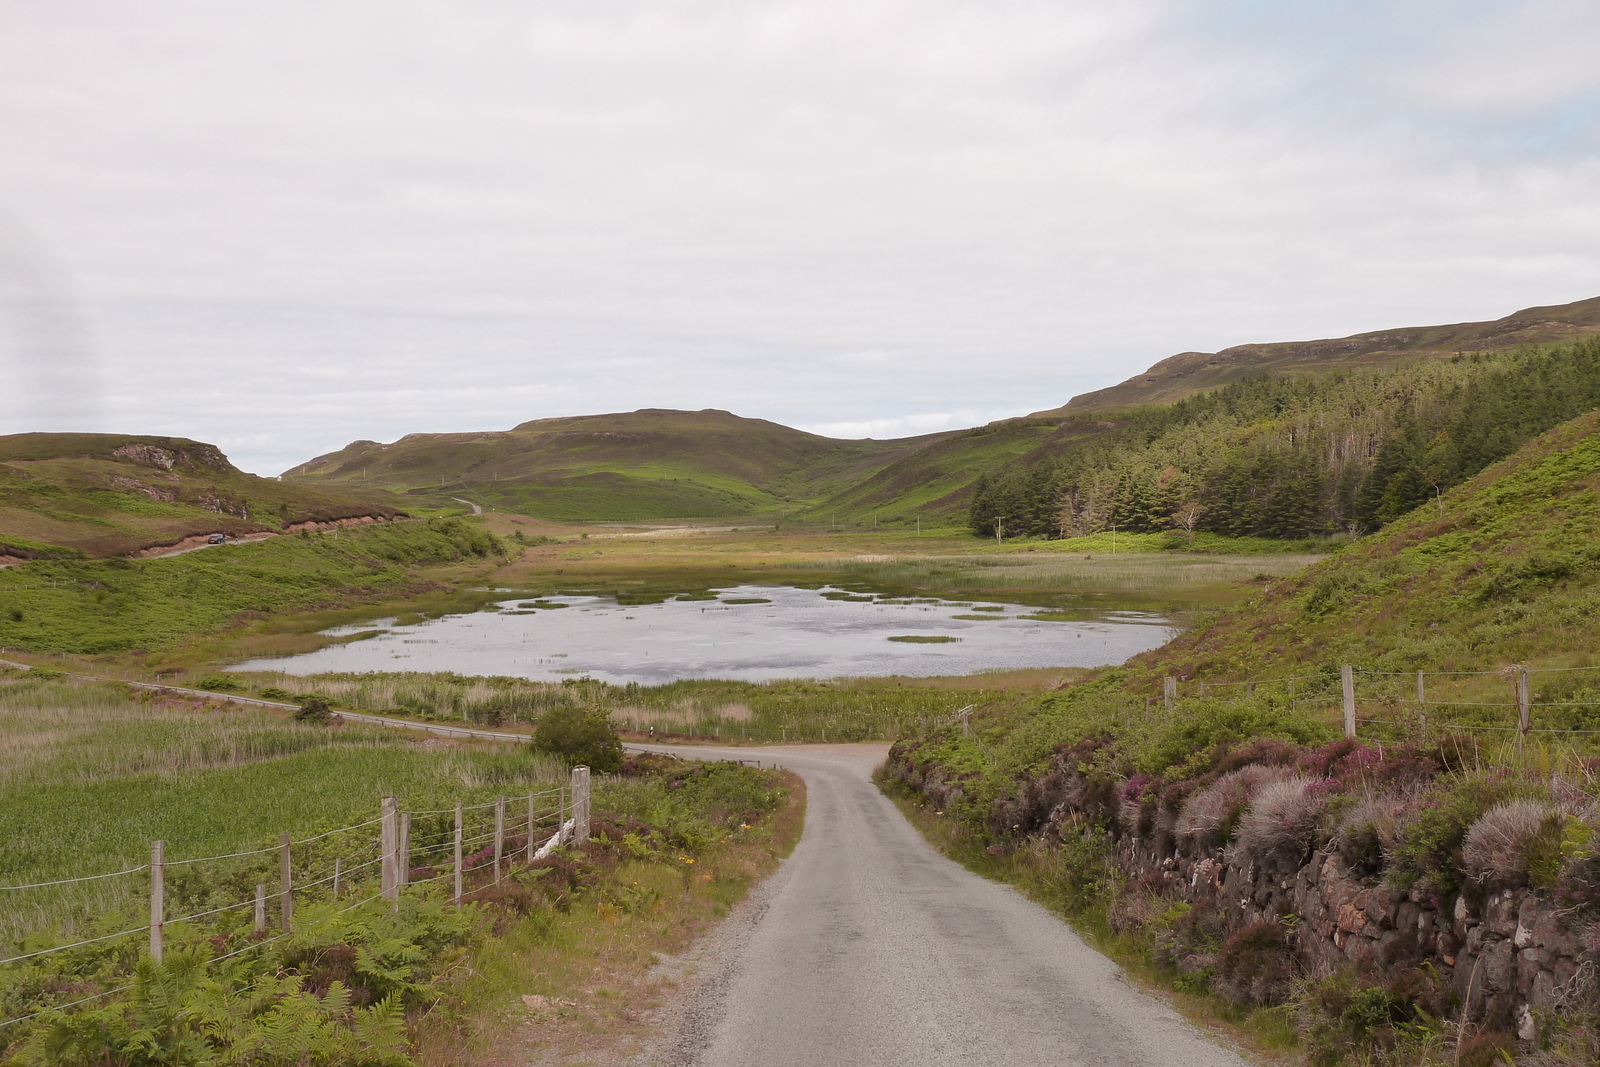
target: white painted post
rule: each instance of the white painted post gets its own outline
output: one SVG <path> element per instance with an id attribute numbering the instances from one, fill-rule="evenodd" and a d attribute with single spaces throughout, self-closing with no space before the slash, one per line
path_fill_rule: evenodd
<path id="1" fill-rule="evenodd" d="M 150 912 L 150 923 L 149 936 L 151 957 L 158 964 L 162 962 L 164 951 L 164 841 L 158 840 L 152 843 Z"/>
<path id="2" fill-rule="evenodd" d="M 380 832 L 381 852 L 381 896 L 391 901 L 398 902 L 399 880 L 398 871 L 399 821 L 398 802 L 396 797 L 386 796 L 382 800 Z"/>
<path id="3" fill-rule="evenodd" d="M 574 767 L 571 773 L 572 800 L 574 827 L 574 839 L 579 842 L 588 841 L 590 834 L 590 769 L 586 766 Z"/>
<path id="4" fill-rule="evenodd" d="M 267 907 L 266 883 L 258 883 L 256 887 L 254 906 L 254 928 L 256 932 L 264 932 L 267 927 L 266 911 Z"/>
<path id="5" fill-rule="evenodd" d="M 455 810 L 453 855 L 454 861 L 454 904 L 460 905 L 463 889 L 463 844 L 464 840 L 463 819 L 463 806 L 458 802 Z"/>
<path id="6" fill-rule="evenodd" d="M 1518 747 L 1521 748 L 1530 730 L 1531 706 L 1531 697 L 1529 671 L 1525 666 L 1519 670 L 1517 681 L 1517 699 L 1519 715 L 1518 726 Z"/>
<path id="7" fill-rule="evenodd" d="M 501 882 L 502 861 L 504 847 L 505 825 L 505 800 L 503 796 L 496 799 L 494 815 L 494 880 L 497 885 Z"/>
<path id="8" fill-rule="evenodd" d="M 1164 677 L 1164 694 L 1165 708 L 1168 713 L 1172 712 L 1177 698 L 1177 678 L 1170 676 Z"/>
<path id="9" fill-rule="evenodd" d="M 291 933 L 293 928 L 293 917 L 291 835 L 286 831 L 280 834 L 280 865 L 282 929 L 285 934 Z"/>
<path id="10" fill-rule="evenodd" d="M 1345 737 L 1350 738 L 1356 738 L 1356 707 L 1353 674 L 1353 665 L 1345 664 L 1340 667 L 1342 688 Z"/>

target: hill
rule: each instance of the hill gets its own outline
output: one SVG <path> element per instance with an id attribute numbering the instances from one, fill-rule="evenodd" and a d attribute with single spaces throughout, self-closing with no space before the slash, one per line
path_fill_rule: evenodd
<path id="1" fill-rule="evenodd" d="M 1151 652 L 1028 700 L 991 701 L 897 742 L 879 780 L 928 807 L 922 821 L 972 868 L 1015 881 L 1153 977 L 1189 995 L 1204 994 L 1264 1034 L 1273 1018 L 1275 1047 L 1301 1044 L 1307 1063 L 1449 1063 L 1594 1064 L 1600 1045 L 1594 985 L 1569 1000 L 1523 959 L 1549 960 L 1566 975 L 1593 969 L 1600 952 L 1592 936 L 1600 911 L 1600 798 L 1596 797 L 1600 714 L 1600 411 L 1571 419 L 1368 536 Z M 1377 1024 L 1350 1026 L 1351 1004 L 1383 1004 Z M 1406 1045 L 1397 1035 L 1427 1029 L 1429 1043 Z"/>
<path id="2" fill-rule="evenodd" d="M 1290 538 L 1371 531 L 1472 476 L 1550 428 L 1600 405 L 1600 337 L 1573 343 L 1404 364 L 1398 367 L 1251 377 L 1168 405 L 1153 405 L 1068 419 L 1033 450 L 991 470 L 974 485 L 969 521 L 973 533 L 993 537 L 997 524 L 1010 533 L 1040 536 L 1083 535 L 1106 529 L 1153 532 L 1183 527 L 1230 536 Z"/>
<path id="3" fill-rule="evenodd" d="M 719 410 L 687 411 L 646 409 L 634 412 L 529 421 L 504 432 L 411 434 L 389 445 L 362 440 L 285 472 L 284 480 L 303 484 L 379 488 L 426 497 L 460 495 L 496 508 L 560 520 L 618 521 L 781 513 L 806 506 L 867 479 L 887 465 L 949 435 L 939 434 L 893 441 L 837 440 Z"/>
<path id="4" fill-rule="evenodd" d="M 1132 674 L 1159 672 L 1200 679 L 1292 673 L 1297 667 L 1345 662 L 1378 672 L 1497 670 L 1510 664 L 1591 666 L 1600 631 L 1600 414 L 1593 411 L 1559 426 L 1463 484 L 1247 602 L 1129 664 Z M 1600 708 L 1581 708 L 1573 713 L 1595 718 L 1600 727 Z"/>
<path id="5" fill-rule="evenodd" d="M 18 559 L 120 556 L 216 533 L 239 537 L 256 533 L 278 532 L 308 523 L 322 524 L 368 518 L 387 520 L 404 514 L 394 507 L 347 492 L 284 484 L 238 471 L 215 446 L 182 438 L 108 434 L 30 433 L 0 437 L 0 557 Z"/>
<path id="6" fill-rule="evenodd" d="M 1600 334 L 1600 296 L 1568 304 L 1524 309 L 1492 321 L 1381 330 L 1336 339 L 1240 345 L 1217 352 L 1185 352 L 1174 355 L 1117 385 L 1074 397 L 1061 407 L 1035 413 L 1029 418 L 1058 418 L 1158 404 L 1167 404 L 1253 376 L 1383 367 L 1410 360 L 1445 358 L 1465 353 L 1510 351 L 1522 347 L 1579 339 Z"/>
<path id="7" fill-rule="evenodd" d="M 975 532 L 991 537 L 997 522 L 1016 535 L 1055 536 L 1104 528 L 1171 529 L 1175 513 L 1193 504 L 1200 528 L 1233 536 L 1293 537 L 1374 528 L 1439 488 L 1454 484 L 1587 404 L 1600 403 L 1582 366 L 1544 375 L 1541 385 L 1559 396 L 1531 421 L 1486 386 L 1496 382 L 1513 395 L 1531 354 L 1565 343 L 1569 363 L 1594 364 L 1596 349 L 1581 346 L 1600 333 L 1600 297 L 1563 306 L 1526 309 L 1490 322 L 1385 330 L 1341 339 L 1239 346 L 1220 353 L 1180 353 L 1119 386 L 1074 398 L 1062 407 L 975 428 L 890 441 L 837 440 L 722 411 L 648 410 L 527 422 L 502 432 L 409 435 L 389 444 L 361 440 L 288 471 L 285 480 L 318 485 L 391 490 L 418 500 L 468 499 L 499 509 L 569 522 L 754 516 L 857 525 L 968 517 Z M 1460 448 L 1442 458 L 1429 452 L 1446 416 L 1462 415 L 1463 405 L 1477 408 L 1446 428 Z M 1062 500 L 1077 500 L 1063 521 Z"/>

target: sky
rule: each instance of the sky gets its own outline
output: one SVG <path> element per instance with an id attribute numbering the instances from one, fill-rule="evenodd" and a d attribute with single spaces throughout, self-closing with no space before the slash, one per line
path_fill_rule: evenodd
<path id="1" fill-rule="evenodd" d="M 10 0 L 0 7 L 0 432 L 80 429 L 182 435 L 217 443 L 244 469 L 270 475 L 356 439 L 509 427 L 529 419 L 650 407 L 721 408 L 836 436 L 898 437 L 1024 414 L 1119 381 L 1174 352 L 1474 319 L 1600 295 L 1600 7 L 1591 0 L 975 0 L 652 0 L 537 0 L 533 2 Z"/>

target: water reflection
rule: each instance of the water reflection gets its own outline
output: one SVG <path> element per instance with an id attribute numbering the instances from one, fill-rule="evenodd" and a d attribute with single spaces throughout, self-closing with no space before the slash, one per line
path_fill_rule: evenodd
<path id="1" fill-rule="evenodd" d="M 237 666 L 238 670 L 275 670 L 301 675 L 325 672 L 416 671 L 515 676 L 544 681 L 584 676 L 614 684 L 659 684 L 681 679 L 714 678 L 754 681 L 852 676 L 967 674 L 983 670 L 1114 665 L 1171 638 L 1171 624 L 1157 616 L 1133 612 L 1065 613 L 996 602 L 887 597 L 840 590 L 741 585 L 715 591 L 716 597 L 684 597 L 653 604 L 625 605 L 610 597 L 563 595 L 501 601 L 494 610 L 395 627 L 390 620 L 330 632 L 354 633 L 383 629 L 377 636 L 285 659 L 259 660 Z"/>

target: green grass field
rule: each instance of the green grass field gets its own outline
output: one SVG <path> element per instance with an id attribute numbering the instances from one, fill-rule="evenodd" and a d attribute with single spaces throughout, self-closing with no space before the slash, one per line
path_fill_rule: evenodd
<path id="1" fill-rule="evenodd" d="M 159 560 L 40 561 L 0 571 L 0 647 L 32 651 L 93 654 L 164 649 L 194 635 L 287 612 L 312 610 L 417 593 L 439 588 L 417 572 L 420 566 L 480 559 L 502 551 L 498 540 L 481 527 L 460 519 L 385 524 L 215 548 Z"/>
<path id="2" fill-rule="evenodd" d="M 133 699 L 120 687 L 21 677 L 0 678 L 0 823 L 6 826 L 6 848 L 0 852 L 0 885 L 28 884 L 124 869 L 148 862 L 151 840 L 165 840 L 171 860 L 270 846 L 283 831 L 298 838 L 373 818 L 383 795 L 397 795 L 408 808 L 437 808 L 557 784 L 564 773 L 558 764 L 518 749 L 422 743 L 400 732 L 355 726 L 331 728 L 297 724 L 269 711 L 207 708 L 194 702 Z M 19 893 L 0 893 L 0 935 L 15 937 L 38 926 L 41 916 L 72 931 L 104 914 L 124 914 L 144 891 L 140 878 L 122 878 Z M 226 865 L 207 874 L 216 877 L 236 873 Z"/>

